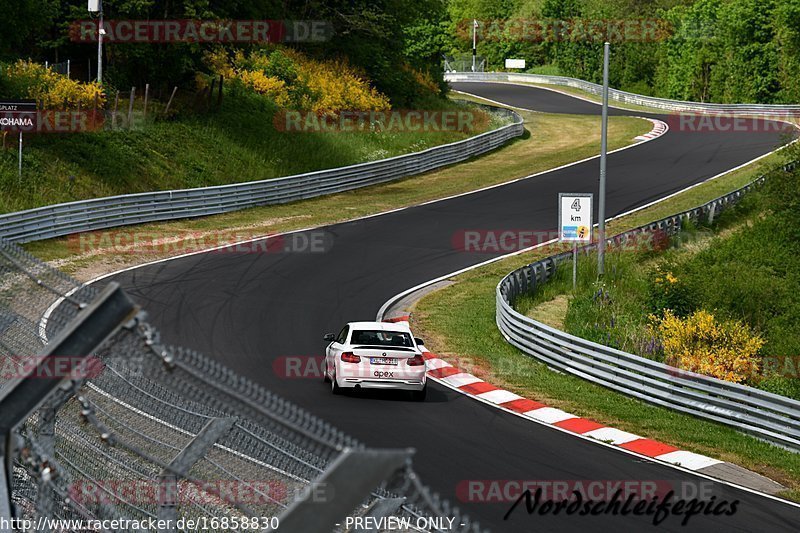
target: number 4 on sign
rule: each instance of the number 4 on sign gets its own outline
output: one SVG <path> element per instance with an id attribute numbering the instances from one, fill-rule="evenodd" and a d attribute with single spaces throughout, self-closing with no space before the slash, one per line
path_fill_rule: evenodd
<path id="1" fill-rule="evenodd" d="M 575 199 L 570 208 L 576 211 L 580 211 L 581 210 L 580 199 Z"/>

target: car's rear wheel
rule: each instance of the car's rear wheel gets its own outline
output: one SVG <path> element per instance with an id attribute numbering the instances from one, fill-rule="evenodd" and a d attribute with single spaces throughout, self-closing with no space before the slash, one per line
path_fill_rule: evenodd
<path id="1" fill-rule="evenodd" d="M 327 383 L 330 379 L 328 375 L 327 358 L 324 359 L 323 374 L 323 382 Z"/>
<path id="2" fill-rule="evenodd" d="M 427 386 L 422 389 L 423 390 L 418 391 L 414 391 L 412 392 L 412 396 L 415 401 L 421 402 L 425 401 L 427 394 Z"/>
<path id="3" fill-rule="evenodd" d="M 339 386 L 336 379 L 335 372 L 331 377 L 331 381 L 332 385 L 331 386 L 332 392 L 334 395 L 338 395 L 342 393 L 342 389 Z"/>

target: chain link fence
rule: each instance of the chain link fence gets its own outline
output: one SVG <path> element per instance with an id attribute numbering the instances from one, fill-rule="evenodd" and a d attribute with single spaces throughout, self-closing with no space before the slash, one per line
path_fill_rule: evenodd
<path id="1" fill-rule="evenodd" d="M 348 531 L 346 517 L 398 517 L 409 531 L 433 530 L 416 527 L 418 517 L 453 517 L 458 531 L 482 531 L 479 526 L 424 487 L 411 465 L 412 450 L 372 450 L 323 421 L 195 351 L 165 345 L 145 317 L 113 283 L 104 289 L 80 284 L 6 241 L 0 241 L 0 408 L 3 412 L 5 477 L 0 487 L 0 518 L 26 520 L 38 530 L 78 531 L 78 523 L 54 525 L 47 520 L 105 520 L 99 530 L 140 531 L 262 530 L 303 531 Z M 90 337 L 94 320 L 114 314 L 96 303 L 115 294 L 122 294 L 129 306 L 116 314 L 124 317 L 105 338 L 86 356 L 76 356 L 65 339 Z M 33 385 L 45 391 L 37 402 L 19 391 Z M 24 410 L 14 398 L 28 401 Z"/>
<path id="2" fill-rule="evenodd" d="M 443 60 L 443 69 L 446 73 L 467 72 L 473 72 L 473 58 L 471 54 L 460 54 L 462 55 L 450 56 L 445 56 Z M 487 58 L 483 56 L 476 56 L 474 63 L 474 72 L 482 73 L 486 71 L 487 63 Z"/>

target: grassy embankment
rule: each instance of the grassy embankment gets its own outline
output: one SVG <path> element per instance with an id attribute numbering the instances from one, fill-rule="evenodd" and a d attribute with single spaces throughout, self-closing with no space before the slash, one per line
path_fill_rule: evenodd
<path id="1" fill-rule="evenodd" d="M 17 174 L 17 151 L 13 134 L 7 138 L 8 148 L 0 154 L 0 213 L 57 203 L 120 194 L 187 188 L 266 179 L 375 160 L 415 151 L 466 138 L 469 134 L 456 131 L 434 131 L 423 134 L 399 131 L 371 133 L 332 133 L 280 132 L 273 125 L 274 105 L 266 98 L 226 95 L 221 107 L 206 114 L 185 113 L 177 120 L 138 123 L 133 129 L 73 134 L 43 134 L 26 138 L 23 154 L 23 179 L 19 180 Z M 442 101 L 437 105 L 443 109 L 462 110 L 464 104 Z M 476 119 L 481 132 L 489 126 Z"/>

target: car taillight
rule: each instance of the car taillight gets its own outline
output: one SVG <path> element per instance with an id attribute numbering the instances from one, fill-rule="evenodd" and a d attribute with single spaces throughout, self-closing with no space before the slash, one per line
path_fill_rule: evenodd
<path id="1" fill-rule="evenodd" d="M 349 352 L 343 352 L 341 355 L 341 359 L 343 362 L 354 363 L 360 363 L 361 359 L 360 356 L 354 355 L 353 353 Z"/>
<path id="2" fill-rule="evenodd" d="M 425 365 L 425 361 L 422 355 L 415 355 L 415 356 L 407 360 L 407 366 L 421 366 Z"/>

